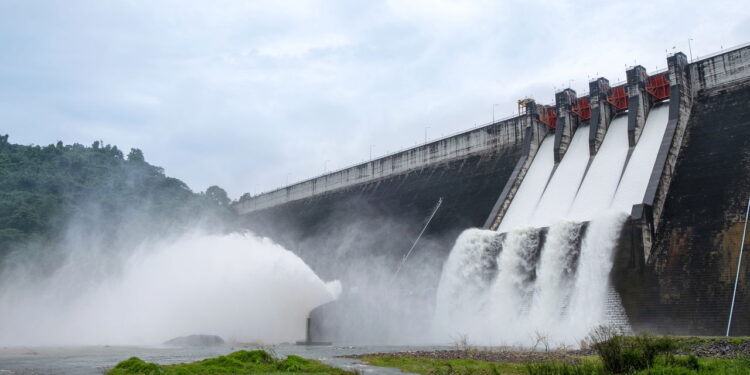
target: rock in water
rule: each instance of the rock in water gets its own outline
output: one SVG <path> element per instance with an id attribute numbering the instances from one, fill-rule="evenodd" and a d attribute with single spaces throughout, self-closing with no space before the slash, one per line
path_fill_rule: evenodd
<path id="1" fill-rule="evenodd" d="M 191 335 L 187 336 L 183 336 L 172 339 L 165 342 L 164 345 L 174 346 L 179 347 L 206 347 L 223 345 L 224 341 L 221 337 L 214 335 Z"/>

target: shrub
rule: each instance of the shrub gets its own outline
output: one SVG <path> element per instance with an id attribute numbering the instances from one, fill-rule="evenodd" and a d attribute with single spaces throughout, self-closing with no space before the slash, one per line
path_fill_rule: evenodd
<path id="1" fill-rule="evenodd" d="M 131 357 L 130 359 L 123 361 L 119 363 L 114 367 L 113 372 L 118 373 L 132 374 L 155 375 L 163 373 L 164 371 L 162 368 L 155 364 L 146 362 L 136 357 Z"/>
<path id="2" fill-rule="evenodd" d="M 653 368 L 657 355 L 672 352 L 676 347 L 674 339 L 667 337 L 655 337 L 648 335 L 642 335 L 634 337 L 627 337 L 611 327 L 599 327 L 594 330 L 590 336 L 592 345 L 601 358 L 605 370 L 611 373 L 617 374 Z"/>
<path id="3" fill-rule="evenodd" d="M 263 350 L 255 350 L 251 351 L 242 350 L 232 353 L 227 356 L 242 363 L 265 364 L 270 364 L 274 362 L 274 358 L 267 352 Z"/>
<path id="4" fill-rule="evenodd" d="M 294 355 L 289 355 L 285 360 L 278 362 L 278 368 L 283 371 L 296 372 L 300 371 L 308 365 L 310 361 L 298 356 Z"/>
<path id="5" fill-rule="evenodd" d="M 617 330 L 612 327 L 605 326 L 601 326 L 594 329 L 589 336 L 591 345 L 601 358 L 605 370 L 612 373 L 620 373 L 624 367 L 623 360 L 623 337 Z"/>

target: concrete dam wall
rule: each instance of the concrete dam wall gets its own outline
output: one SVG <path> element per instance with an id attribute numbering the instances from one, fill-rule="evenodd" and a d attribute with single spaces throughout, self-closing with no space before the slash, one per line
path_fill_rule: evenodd
<path id="1" fill-rule="evenodd" d="M 427 327 L 413 322 L 430 320 L 441 312 L 416 306 L 440 304 L 441 274 L 469 228 L 488 228 L 478 237 L 489 238 L 491 281 L 497 285 L 502 252 L 509 252 L 508 238 L 532 238 L 528 262 L 531 290 L 522 298 L 538 299 L 545 272 L 540 266 L 560 229 L 559 220 L 575 220 L 584 224 L 565 229 L 575 232 L 574 250 L 578 273 L 593 264 L 582 259 L 601 223 L 586 223 L 596 212 L 620 202 L 629 214 L 616 239 L 611 273 L 607 272 L 613 288 L 603 297 L 609 313 L 636 331 L 721 335 L 726 327 L 750 186 L 750 49 L 746 46 L 689 63 L 682 52 L 668 58 L 669 71 L 649 74 L 640 65 L 627 70 L 628 82 L 612 88 L 604 77 L 590 82 L 589 94 L 579 97 L 570 89 L 557 93 L 555 105 L 547 106 L 524 100 L 524 111 L 518 116 L 255 197 L 244 198 L 236 207 L 249 229 L 270 237 L 299 254 L 324 279 L 338 278 L 353 291 L 341 300 L 377 300 L 377 292 L 386 299 L 412 300 L 413 305 L 384 307 L 375 302 L 349 304 L 350 308 L 330 306 L 317 311 L 318 338 L 338 340 L 349 332 L 396 342 L 400 331 L 423 330 Z M 731 334 L 750 335 L 750 266 L 742 266 Z M 403 324 L 386 327 L 377 318 L 388 314 L 408 317 Z M 563 315 L 571 315 L 577 292 L 570 292 L 571 302 L 560 306 Z M 471 294 L 470 288 L 457 283 L 456 292 Z M 618 173 L 611 171 L 614 163 L 622 163 Z M 410 249 L 424 228 L 424 236 Z M 644 170 L 640 177 L 631 170 Z"/>
<path id="2" fill-rule="evenodd" d="M 660 217 L 656 223 L 644 224 L 636 219 L 633 224 L 635 236 L 625 235 L 615 276 L 625 305 L 635 327 L 639 329 L 684 334 L 722 335 L 726 330 L 744 224 L 744 215 L 750 195 L 750 55 L 750 49 L 745 48 L 692 64 L 689 71 L 692 88 L 692 105 L 677 158 L 668 166 L 674 170 Z M 743 262 L 740 274 L 731 335 L 747 335 L 750 331 L 750 267 Z M 646 237 L 654 236 L 653 249 L 648 251 L 650 241 L 642 241 L 642 228 L 648 228 Z M 638 258 L 638 267 L 631 262 Z M 750 243 L 746 240 L 745 251 Z"/>

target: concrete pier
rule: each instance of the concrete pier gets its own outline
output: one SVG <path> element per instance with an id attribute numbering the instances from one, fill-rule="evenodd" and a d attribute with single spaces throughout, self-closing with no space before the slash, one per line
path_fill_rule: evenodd
<path id="1" fill-rule="evenodd" d="M 557 125 L 555 131 L 555 136 L 554 153 L 555 163 L 559 163 L 562 159 L 566 152 L 574 134 L 577 129 L 579 121 L 578 117 L 572 113 L 572 108 L 577 102 L 576 92 L 568 88 L 555 94 L 555 101 L 557 117 Z"/>
<path id="2" fill-rule="evenodd" d="M 526 129 L 526 134 L 522 156 L 518 161 L 513 172 L 504 187 L 483 227 L 487 229 L 497 230 L 514 197 L 535 157 L 539 147 L 549 131 L 548 127 L 539 120 L 539 115 L 536 103 L 533 100 L 526 103 L 526 122 L 528 125 Z"/>
<path id="3" fill-rule="evenodd" d="M 614 113 L 607 101 L 607 96 L 610 88 L 609 81 L 605 78 L 601 77 L 593 81 L 589 82 L 589 100 L 591 107 L 591 117 L 589 121 L 590 125 L 589 132 L 589 147 L 590 155 L 595 155 L 600 147 L 610 123 L 614 115 Z"/>
<path id="4" fill-rule="evenodd" d="M 643 66 L 638 65 L 626 71 L 627 80 L 626 89 L 628 96 L 628 135 L 629 147 L 634 147 L 639 139 L 647 118 L 649 112 L 653 102 L 650 95 L 646 91 L 646 84 L 648 77 L 646 70 Z"/>

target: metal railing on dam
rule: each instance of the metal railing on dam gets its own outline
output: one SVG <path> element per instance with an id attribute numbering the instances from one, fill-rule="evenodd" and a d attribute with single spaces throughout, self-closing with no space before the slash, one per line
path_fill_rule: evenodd
<path id="1" fill-rule="evenodd" d="M 406 173 L 451 160 L 477 154 L 485 153 L 500 149 L 504 145 L 522 143 L 527 116 L 513 116 L 486 124 L 415 147 L 403 150 L 363 163 L 335 171 L 268 192 L 242 199 L 235 208 L 239 213 L 245 214 L 293 201 L 312 197 L 321 194 Z"/>

